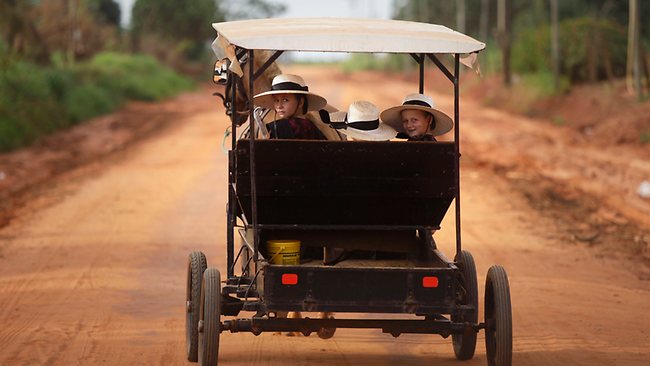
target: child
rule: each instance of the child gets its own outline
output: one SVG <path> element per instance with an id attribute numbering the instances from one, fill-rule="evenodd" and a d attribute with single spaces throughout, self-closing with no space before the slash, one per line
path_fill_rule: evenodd
<path id="1" fill-rule="evenodd" d="M 443 134 L 451 130 L 453 126 L 451 118 L 442 112 L 434 108 L 434 104 L 432 98 L 422 94 L 415 93 L 407 95 L 401 105 L 384 110 L 380 115 L 383 122 L 389 125 L 399 132 L 397 137 L 407 139 L 407 141 L 436 141 L 435 137 Z"/>
<path id="2" fill-rule="evenodd" d="M 272 90 L 259 94 L 254 97 L 255 104 L 262 107 L 273 110 L 275 114 L 274 121 L 266 125 L 270 138 L 281 139 L 300 139 L 325 140 L 326 138 L 314 124 L 303 116 L 309 111 L 322 109 L 327 103 L 325 98 L 309 92 L 304 80 L 300 76 L 287 74 L 280 74 L 273 79 L 272 84 Z"/>

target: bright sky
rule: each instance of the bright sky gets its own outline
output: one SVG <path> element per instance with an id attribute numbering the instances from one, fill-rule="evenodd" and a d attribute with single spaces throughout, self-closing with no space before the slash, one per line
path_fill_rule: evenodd
<path id="1" fill-rule="evenodd" d="M 287 5 L 286 12 L 279 17 L 330 17 L 363 18 L 390 18 L 392 10 L 393 0 L 266 0 L 275 3 L 283 3 Z M 115 0 L 120 4 L 122 12 L 122 25 L 128 26 L 131 15 L 130 13 L 135 0 Z"/>

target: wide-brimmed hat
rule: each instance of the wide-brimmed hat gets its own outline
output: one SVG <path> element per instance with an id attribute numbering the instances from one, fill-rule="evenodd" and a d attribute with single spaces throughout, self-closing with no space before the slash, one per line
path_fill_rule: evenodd
<path id="1" fill-rule="evenodd" d="M 434 136 L 441 135 L 451 130 L 453 126 L 453 121 L 448 115 L 436 109 L 432 98 L 423 94 L 416 93 L 405 96 L 402 105 L 389 108 L 383 111 L 380 116 L 382 121 L 399 132 L 405 133 L 401 115 L 402 110 L 421 110 L 429 113 L 433 115 L 434 121 L 431 125 L 428 132 Z"/>
<path id="2" fill-rule="evenodd" d="M 367 101 L 355 101 L 349 107 L 347 112 L 336 112 L 330 113 L 330 124 L 341 133 L 349 137 L 360 140 L 373 141 L 386 141 L 395 137 L 398 133 L 393 128 L 383 123 L 379 119 L 379 108 L 372 103 Z"/>
<path id="3" fill-rule="evenodd" d="M 308 103 L 308 111 L 318 110 L 324 107 L 327 103 L 326 99 L 309 91 L 302 77 L 297 75 L 285 74 L 281 74 L 274 77 L 272 81 L 272 90 L 258 94 L 254 96 L 254 104 L 271 110 L 274 106 L 273 95 L 286 93 L 287 94 L 301 94 L 306 96 Z"/>

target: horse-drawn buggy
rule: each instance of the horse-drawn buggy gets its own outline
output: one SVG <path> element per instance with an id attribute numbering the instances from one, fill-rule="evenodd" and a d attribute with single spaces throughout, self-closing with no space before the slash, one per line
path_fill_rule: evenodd
<path id="1" fill-rule="evenodd" d="M 483 322 L 479 322 L 479 300 L 476 269 L 473 256 L 461 247 L 459 115 L 459 86 L 460 64 L 484 48 L 485 44 L 442 26 L 401 21 L 337 19 L 266 19 L 217 23 L 213 25 L 218 35 L 213 47 L 226 56 L 215 65 L 215 80 L 226 85 L 223 99 L 232 123 L 230 127 L 232 148 L 228 151 L 227 262 L 225 277 L 216 268 L 208 267 L 204 253 L 192 252 L 187 263 L 186 334 L 188 359 L 204 365 L 217 365 L 220 335 L 224 332 L 298 332 L 308 335 L 315 331 L 327 338 L 336 328 L 375 328 L 395 336 L 407 333 L 451 335 L 455 356 L 462 361 L 474 357 L 478 331 L 484 330 L 488 365 L 511 365 L 512 333 L 509 285 L 505 269 L 495 264 L 486 273 Z M 419 85 L 413 87 L 423 94 L 427 59 L 447 77 L 454 89 L 453 142 L 346 141 L 335 131 L 324 141 L 262 138 L 268 111 L 254 107 L 253 95 L 269 89 L 268 73 L 283 52 L 328 52 L 393 53 L 410 54 L 419 66 Z M 455 256 L 451 261 L 438 249 L 434 236 L 451 204 L 455 204 Z M 293 311 L 354 314 L 341 319 L 331 316 L 288 318 L 280 314 Z M 328 262 L 328 253 L 339 253 L 338 259 Z M 451 58 L 452 70 L 446 68 L 443 57 Z M 365 313 L 383 314 L 381 318 L 360 316 Z M 246 318 L 236 318 L 242 311 L 252 315 Z M 293 262 L 276 260 L 293 256 Z"/>

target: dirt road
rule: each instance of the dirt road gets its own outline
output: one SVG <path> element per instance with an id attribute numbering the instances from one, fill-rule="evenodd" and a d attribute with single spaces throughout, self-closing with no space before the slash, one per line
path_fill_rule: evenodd
<path id="1" fill-rule="evenodd" d="M 0 365 L 186 365 L 184 343 L 185 256 L 192 250 L 204 250 L 210 265 L 225 271 L 226 158 L 219 147 L 227 121 L 222 109 L 193 113 L 191 107 L 172 126 L 119 153 L 64 174 L 39 192 L 9 225 L 0 230 Z M 514 318 L 514 365 L 647 365 L 650 358 L 650 282 L 631 267 L 643 264 L 616 257 L 614 259 L 586 245 L 567 244 L 560 235 L 548 235 L 562 229 L 554 219 L 534 209 L 512 182 L 477 159 L 468 156 L 479 144 L 483 126 L 478 117 L 491 112 L 465 102 L 462 112 L 469 117 L 464 120 L 463 132 L 467 132 L 467 144 L 478 143 L 463 157 L 463 246 L 474 254 L 479 272 L 480 294 L 487 269 L 492 264 L 502 264 L 509 271 Z M 266 334 L 256 337 L 250 334 L 221 334 L 220 362 L 224 365 L 460 365 L 454 360 L 451 341 L 436 336 L 405 335 L 396 339 L 379 331 L 339 330 L 331 340 Z M 399 102 L 401 96 L 415 87 L 399 80 L 391 91 L 381 87 L 385 80 L 380 76 L 363 78 L 364 84 L 342 83 L 344 76 L 301 70 L 316 90 L 340 107 L 373 91 L 373 101 L 384 107 Z M 453 220 L 447 220 L 437 238 L 444 252 L 453 257 Z M 462 365 L 486 365 L 482 332 L 474 359 Z M 184 97 L 185 103 L 205 104 L 207 93 Z M 441 107 L 449 112 L 449 97 L 439 96 Z M 515 116 L 498 115 L 516 122 Z"/>

